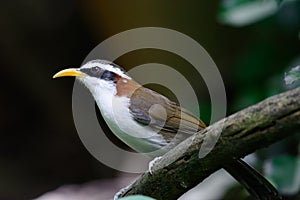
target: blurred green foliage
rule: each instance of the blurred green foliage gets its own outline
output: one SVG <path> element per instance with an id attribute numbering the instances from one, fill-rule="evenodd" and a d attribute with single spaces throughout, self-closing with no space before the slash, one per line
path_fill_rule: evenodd
<path id="1" fill-rule="evenodd" d="M 259 101 L 264 98 L 281 92 L 289 88 L 288 86 L 299 80 L 300 74 L 300 67 L 289 68 L 299 65 L 299 41 L 297 36 L 300 29 L 300 6 L 299 1 L 252 0 L 223 0 L 219 9 L 218 21 L 223 24 L 235 27 L 240 27 L 251 26 L 257 29 L 256 33 L 260 38 L 252 41 L 236 60 L 236 67 L 234 71 L 235 76 L 235 80 L 244 85 L 237 93 L 232 109 L 236 111 Z M 282 194 L 289 195 L 296 195 L 300 190 L 300 165 L 299 152 L 295 153 L 285 154 L 282 152 L 294 152 L 295 146 L 299 144 L 299 136 L 296 141 L 282 143 L 277 145 L 277 149 L 285 149 L 281 152 L 270 156 L 272 159 L 265 163 L 267 175 Z M 284 41 L 283 49 L 279 48 L 278 44 L 283 42 L 278 39 L 283 35 L 289 35 L 289 38 Z M 290 48 L 294 45 L 287 45 L 292 43 L 297 44 L 296 49 Z"/>
<path id="2" fill-rule="evenodd" d="M 218 18 L 221 23 L 228 24 L 234 26 L 239 27 L 255 23 L 260 20 L 268 17 L 277 12 L 278 6 L 277 2 L 274 0 L 223 0 L 221 4 L 219 14 L 219 18 Z"/>
<path id="3" fill-rule="evenodd" d="M 279 190 L 281 193 L 291 195 L 296 194 L 300 189 L 300 156 L 284 155 L 277 155 L 279 156 L 274 156 L 269 162 L 269 168 L 267 171 L 267 175 L 269 178 Z"/>
<path id="4" fill-rule="evenodd" d="M 291 85 L 300 80 L 300 66 L 298 66 L 291 69 L 291 70 L 286 73 L 285 74 L 285 80 L 284 78 L 286 85 Z"/>
<path id="5" fill-rule="evenodd" d="M 123 197 L 125 198 L 121 198 L 118 200 L 156 200 L 154 199 L 146 196 L 140 195 L 131 195 L 133 196 Z"/>
<path id="6" fill-rule="evenodd" d="M 298 12 L 300 9 L 299 1 L 282 1 L 279 7 L 278 1 L 272 0 L 223 0 L 220 6 L 219 18 L 219 22 L 227 25 L 236 26 L 235 21 L 228 21 L 224 13 L 230 13 L 233 19 L 240 20 L 241 16 L 236 13 L 236 9 L 243 9 L 242 13 L 246 13 L 244 17 L 246 20 L 238 25 L 243 26 L 247 26 L 252 28 L 250 30 L 255 32 L 255 37 L 248 41 L 248 45 L 240 55 L 236 58 L 236 62 L 234 72 L 234 79 L 243 86 L 235 99 L 231 112 L 239 110 L 271 95 L 284 91 L 286 88 L 283 80 L 284 72 L 289 68 L 292 60 L 299 56 L 295 45 L 291 44 L 299 44 L 296 34 L 299 32 L 300 12 Z M 261 9 L 272 5 L 277 8 L 271 14 L 259 16 L 257 13 L 251 13 L 251 10 Z M 285 35 L 285 41 L 280 40 L 280 37 Z M 281 49 L 285 44 L 287 49 Z"/>

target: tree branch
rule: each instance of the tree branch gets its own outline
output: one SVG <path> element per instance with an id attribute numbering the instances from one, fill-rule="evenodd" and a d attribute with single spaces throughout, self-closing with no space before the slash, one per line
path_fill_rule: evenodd
<path id="1" fill-rule="evenodd" d="M 126 196 L 136 194 L 143 194 L 158 199 L 170 200 L 179 198 L 181 195 L 201 182 L 211 174 L 229 163 L 234 159 L 240 158 L 289 136 L 300 129 L 300 88 L 298 88 L 271 97 L 257 104 L 240 111 L 222 120 L 215 123 L 204 130 L 192 136 L 177 146 L 162 157 L 163 158 L 154 164 L 154 170 L 153 174 L 146 172 L 128 188 L 122 196 Z M 217 137 L 221 135 L 213 149 L 209 154 L 199 160 L 199 151 L 201 146 L 207 138 L 212 138 Z"/>

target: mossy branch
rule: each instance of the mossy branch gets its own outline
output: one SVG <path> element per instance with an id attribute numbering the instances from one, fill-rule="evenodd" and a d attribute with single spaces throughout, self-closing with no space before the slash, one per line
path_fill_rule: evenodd
<path id="1" fill-rule="evenodd" d="M 143 194 L 158 199 L 170 200 L 179 198 L 183 194 L 201 182 L 211 174 L 217 170 L 230 163 L 234 159 L 241 158 L 261 148 L 266 147 L 291 135 L 300 129 L 300 87 L 292 90 L 273 96 L 257 104 L 240 111 L 211 125 L 204 130 L 194 135 L 181 143 L 162 157 L 154 166 L 154 170 L 153 174 L 146 172 L 128 188 L 122 196 L 126 196 L 136 194 Z M 199 150 L 206 137 L 215 137 L 221 135 L 217 143 L 211 152 L 199 160 Z"/>

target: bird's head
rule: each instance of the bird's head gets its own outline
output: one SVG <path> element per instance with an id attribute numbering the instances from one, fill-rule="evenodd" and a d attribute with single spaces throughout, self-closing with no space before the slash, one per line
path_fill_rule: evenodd
<path id="1" fill-rule="evenodd" d="M 112 92 L 116 95 L 122 91 L 118 91 L 118 85 L 127 83 L 127 82 L 131 81 L 131 77 L 129 77 L 123 69 L 117 65 L 109 61 L 103 60 L 94 60 L 89 62 L 88 62 L 79 68 L 71 68 L 63 70 L 55 74 L 53 77 L 54 78 L 69 76 L 73 76 L 77 77 L 79 81 L 83 83 L 91 92 L 93 94 L 97 93 L 101 91 L 103 92 L 105 91 Z"/>

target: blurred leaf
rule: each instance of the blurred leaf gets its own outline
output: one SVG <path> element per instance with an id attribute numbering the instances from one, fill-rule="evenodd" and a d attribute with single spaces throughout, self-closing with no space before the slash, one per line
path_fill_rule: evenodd
<path id="1" fill-rule="evenodd" d="M 299 80 L 300 80 L 300 66 L 296 66 L 286 73 L 285 74 L 285 78 L 284 78 L 286 85 L 290 85 Z"/>
<path id="2" fill-rule="evenodd" d="M 121 198 L 118 200 L 156 200 L 154 199 L 153 198 L 141 195 L 131 195 L 133 196 L 123 197 L 125 198 Z"/>
<path id="3" fill-rule="evenodd" d="M 300 191 L 300 158 L 299 156 L 297 157 L 289 155 L 282 155 L 280 156 L 275 157 L 268 163 L 268 167 L 266 172 L 268 176 L 278 188 L 278 190 L 284 194 L 295 194 Z"/>
<path id="4" fill-rule="evenodd" d="M 277 3 L 280 5 L 283 1 L 284 0 L 277 0 Z"/>
<path id="5" fill-rule="evenodd" d="M 272 15 L 277 11 L 278 7 L 278 3 L 282 3 L 275 0 L 222 0 L 218 17 L 218 19 L 220 23 L 227 24 L 233 26 L 239 27 L 244 26 L 251 24 L 268 17 Z"/>

